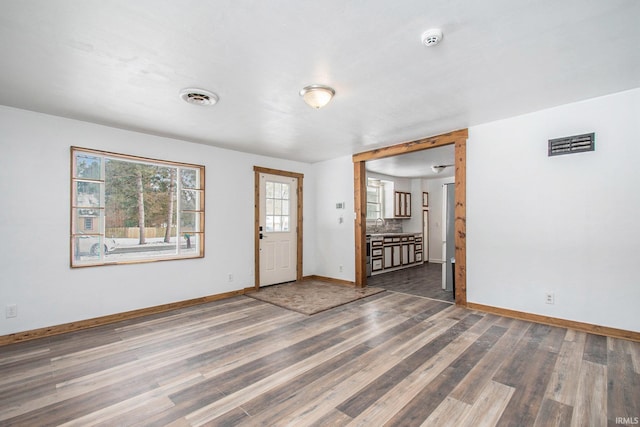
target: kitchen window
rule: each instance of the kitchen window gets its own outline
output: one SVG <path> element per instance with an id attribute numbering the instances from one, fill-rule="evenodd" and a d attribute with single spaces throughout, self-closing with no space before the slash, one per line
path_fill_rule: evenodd
<path id="1" fill-rule="evenodd" d="M 78 267 L 204 257 L 204 166 L 161 160 L 156 160 L 71 146 L 71 267 Z"/>
<path id="2" fill-rule="evenodd" d="M 382 217 L 382 184 L 380 180 L 372 178 L 367 178 L 367 219 L 376 219 Z"/>

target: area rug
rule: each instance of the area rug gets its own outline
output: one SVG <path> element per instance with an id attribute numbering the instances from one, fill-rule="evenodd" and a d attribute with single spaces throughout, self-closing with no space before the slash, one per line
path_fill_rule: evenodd
<path id="1" fill-rule="evenodd" d="M 303 281 L 263 287 L 258 291 L 245 294 L 248 296 L 287 309 L 304 314 L 310 315 L 361 299 L 384 291 L 384 289 L 371 287 L 361 288 L 340 285 L 314 280 Z"/>

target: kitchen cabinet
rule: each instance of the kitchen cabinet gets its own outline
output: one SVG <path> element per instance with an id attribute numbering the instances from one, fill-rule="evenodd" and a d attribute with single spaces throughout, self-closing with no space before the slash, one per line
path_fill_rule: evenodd
<path id="1" fill-rule="evenodd" d="M 398 233 L 396 234 L 386 234 L 372 235 L 370 238 L 370 244 L 371 250 L 370 257 L 372 266 L 371 271 L 372 275 L 409 267 L 422 263 L 422 233 Z"/>
<path id="2" fill-rule="evenodd" d="M 394 191 L 394 216 L 398 218 L 407 218 L 411 217 L 411 193 L 398 191 Z"/>

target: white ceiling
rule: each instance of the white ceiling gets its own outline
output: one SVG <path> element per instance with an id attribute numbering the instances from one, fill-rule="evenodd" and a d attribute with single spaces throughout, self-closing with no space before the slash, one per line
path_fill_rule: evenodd
<path id="1" fill-rule="evenodd" d="M 453 144 L 443 146 L 420 151 L 402 154 L 380 159 L 370 160 L 365 163 L 367 171 L 374 172 L 394 177 L 417 178 L 442 178 L 454 176 L 455 168 L 453 167 L 455 158 L 455 148 Z M 441 172 L 434 172 L 431 167 L 439 165 L 452 166 L 444 168 Z"/>
<path id="2" fill-rule="evenodd" d="M 640 86 L 640 0 L 508 0 L 474 1 L 429 0 L 219 1 L 151 0 L 0 0 L 0 104 L 242 151 L 313 163 L 567 103 Z M 334 100 L 324 109 L 314 110 L 304 104 L 298 93 L 302 87 L 314 83 L 331 85 L 337 91 Z M 216 106 L 203 108 L 183 103 L 178 94 L 184 87 L 199 87 L 216 92 L 221 99 Z M 442 28 L 445 38 L 437 47 L 422 46 L 421 33 L 431 28 Z"/>

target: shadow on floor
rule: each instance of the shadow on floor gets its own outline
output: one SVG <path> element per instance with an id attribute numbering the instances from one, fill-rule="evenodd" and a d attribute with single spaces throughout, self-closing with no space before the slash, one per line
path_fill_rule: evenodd
<path id="1" fill-rule="evenodd" d="M 442 290 L 442 264 L 436 263 L 422 263 L 424 264 L 404 269 L 372 276 L 367 278 L 367 286 L 382 288 L 391 291 L 399 292 L 417 296 L 421 296 L 448 302 L 454 302 L 453 292 Z"/>

